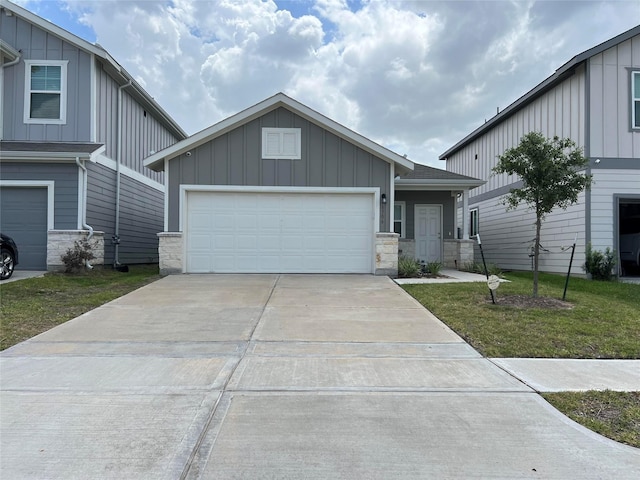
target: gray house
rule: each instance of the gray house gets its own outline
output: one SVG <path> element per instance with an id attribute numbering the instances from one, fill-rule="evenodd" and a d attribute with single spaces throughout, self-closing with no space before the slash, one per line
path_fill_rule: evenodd
<path id="1" fill-rule="evenodd" d="M 591 243 L 594 249 L 603 251 L 608 247 L 617 251 L 625 263 L 640 263 L 637 243 L 634 248 L 630 240 L 640 236 L 640 25 L 574 57 L 541 83 L 445 152 L 439 157 L 447 162 L 447 170 L 459 174 L 476 176 L 487 180 L 486 184 L 471 190 L 468 204 L 459 203 L 459 218 L 466 216 L 473 234 L 480 232 L 487 259 L 507 269 L 528 270 L 531 266 L 530 255 L 534 237 L 534 213 L 523 207 L 507 212 L 499 200 L 511 189 L 521 185 L 519 178 L 505 175 L 492 175 L 491 171 L 503 151 L 517 145 L 524 134 L 535 130 L 548 137 L 569 137 L 582 147 L 589 162 L 588 173 L 593 175 L 594 185 L 580 196 L 579 203 L 564 210 L 559 208 L 548 215 L 542 229 L 540 270 L 551 272 L 566 272 L 569 260 L 567 248 L 577 239 L 575 266 L 583 264 L 586 244 Z"/>
<path id="2" fill-rule="evenodd" d="M 311 273 L 356 273 L 397 274 L 398 237 L 408 240 L 414 255 L 422 248 L 422 240 L 437 239 L 437 244 L 422 250 L 444 258 L 443 231 L 455 242 L 455 220 L 454 204 L 456 195 L 483 182 L 439 170 L 444 179 L 412 174 L 413 162 L 371 141 L 283 94 L 279 93 L 145 159 L 144 165 L 156 171 L 164 171 L 166 180 L 166 202 L 164 230 L 160 235 L 160 273 L 252 272 Z M 424 219 L 423 237 L 415 236 L 414 218 Z M 435 207 L 424 215 L 417 205 Z M 396 191 L 400 182 L 402 191 Z"/>
<path id="3" fill-rule="evenodd" d="M 142 158 L 187 137 L 185 133 L 104 49 L 85 41 L 6 0 L 0 0 L 0 230 L 14 238 L 20 249 L 20 269 L 58 269 L 61 264 L 60 256 L 77 239 L 90 237 L 96 245 L 96 263 L 145 263 L 158 261 L 156 232 L 162 228 L 164 215 L 164 176 L 144 167 Z"/>

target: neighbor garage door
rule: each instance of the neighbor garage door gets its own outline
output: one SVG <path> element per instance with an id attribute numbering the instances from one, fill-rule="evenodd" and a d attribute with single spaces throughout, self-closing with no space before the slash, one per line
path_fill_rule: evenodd
<path id="1" fill-rule="evenodd" d="M 373 269 L 374 211 L 372 194 L 210 192 L 187 192 L 186 252 L 186 270 L 191 273 L 371 273 Z"/>
<path id="2" fill-rule="evenodd" d="M 15 268 L 26 270 L 46 270 L 47 252 L 47 189 L 38 187 L 0 187 L 0 231 L 13 238 L 19 249 L 19 265 Z"/>

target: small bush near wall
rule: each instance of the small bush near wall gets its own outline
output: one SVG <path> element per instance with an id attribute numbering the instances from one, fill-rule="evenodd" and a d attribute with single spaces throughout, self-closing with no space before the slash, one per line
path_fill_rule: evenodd
<path id="1" fill-rule="evenodd" d="M 65 267 L 65 273 L 74 273 L 82 271 L 86 268 L 86 263 L 96 258 L 92 250 L 97 246 L 92 244 L 84 238 L 83 240 L 76 240 L 73 247 L 68 249 L 65 254 L 60 257 Z"/>
<path id="2" fill-rule="evenodd" d="M 416 259 L 403 255 L 398 257 L 398 276 L 401 278 L 409 278 L 416 277 L 420 274 L 422 269 L 420 263 Z"/>
<path id="3" fill-rule="evenodd" d="M 423 266 L 423 272 L 428 274 L 431 275 L 436 276 L 440 275 L 440 273 L 442 269 L 442 263 L 438 262 L 429 262 L 424 265 Z"/>
<path id="4" fill-rule="evenodd" d="M 598 280 L 609 281 L 614 277 L 613 270 L 616 264 L 615 251 L 611 251 L 609 247 L 607 247 L 604 253 L 596 250 L 592 250 L 590 242 L 587 247 L 585 256 L 586 260 L 583 266 L 583 270 L 591 275 L 593 279 Z"/>

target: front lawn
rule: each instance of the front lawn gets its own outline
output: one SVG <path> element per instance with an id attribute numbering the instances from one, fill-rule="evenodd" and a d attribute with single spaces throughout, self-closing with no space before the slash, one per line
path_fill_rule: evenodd
<path id="1" fill-rule="evenodd" d="M 593 359 L 613 358 L 624 359 L 640 359 L 640 285 L 611 282 L 591 281 L 579 278 L 571 278 L 566 298 L 570 308 L 523 308 L 499 305 L 500 299 L 507 296 L 532 294 L 532 274 L 519 272 L 504 274 L 511 283 L 502 283 L 496 292 L 497 305 L 492 304 L 487 286 L 483 283 L 463 283 L 404 285 L 405 290 L 413 296 L 482 354 L 488 357 L 588 358 Z M 540 273 L 539 295 L 561 300 L 564 286 L 564 276 Z"/>
<path id="2" fill-rule="evenodd" d="M 50 273 L 41 277 L 0 284 L 0 351 L 56 326 L 160 278 L 157 265 L 137 265 L 129 267 L 129 272 L 125 273 L 107 268 L 94 270 L 86 273 L 73 275 L 58 273 Z"/>

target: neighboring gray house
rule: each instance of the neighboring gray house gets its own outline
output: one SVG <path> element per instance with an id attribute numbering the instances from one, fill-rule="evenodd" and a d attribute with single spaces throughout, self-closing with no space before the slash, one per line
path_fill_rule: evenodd
<path id="1" fill-rule="evenodd" d="M 431 225 L 437 224 L 438 246 L 431 249 L 442 255 L 442 223 L 444 214 L 447 234 L 452 239 L 455 231 L 451 185 L 462 191 L 483 182 L 441 171 L 449 183 L 428 187 L 423 177 L 407 177 L 405 188 L 423 191 L 414 195 L 409 191 L 396 192 L 396 185 L 415 168 L 413 163 L 290 98 L 279 93 L 147 158 L 143 164 L 156 171 L 164 171 L 166 180 L 166 202 L 164 232 L 160 233 L 160 273 L 254 272 L 307 273 L 372 273 L 393 275 L 397 273 L 398 237 L 414 238 L 413 213 L 415 204 L 438 206 L 439 220 L 429 219 Z M 400 212 L 397 219 L 390 217 L 394 211 Z"/>
<path id="2" fill-rule="evenodd" d="M 471 190 L 468 206 L 459 205 L 459 218 L 467 215 L 472 234 L 480 232 L 487 260 L 507 269 L 527 270 L 531 268 L 530 254 L 535 234 L 533 213 L 524 206 L 508 213 L 499 201 L 510 189 L 522 185 L 516 176 L 490 174 L 499 157 L 506 149 L 517 146 L 523 134 L 536 130 L 548 137 L 570 137 L 581 147 L 589 161 L 588 173 L 593 174 L 594 186 L 579 196 L 579 203 L 564 210 L 558 209 L 547 216 L 542 228 L 540 270 L 551 272 L 567 272 L 570 253 L 566 248 L 577 239 L 575 271 L 584 263 L 585 246 L 590 242 L 595 250 L 602 250 L 608 247 L 620 252 L 620 236 L 640 232 L 640 25 L 578 55 L 562 66 L 551 76 L 441 155 L 441 160 L 447 160 L 447 171 L 487 179 L 487 184 Z"/>
<path id="3" fill-rule="evenodd" d="M 163 175 L 143 167 L 142 158 L 185 138 L 186 134 L 104 49 L 85 41 L 6 0 L 0 0 L 0 230 L 16 239 L 20 252 L 20 269 L 58 269 L 61 264 L 60 256 L 76 239 L 90 237 L 98 244 L 96 263 L 137 263 L 158 262 L 156 231 L 162 229 L 164 214 L 164 196 Z"/>

